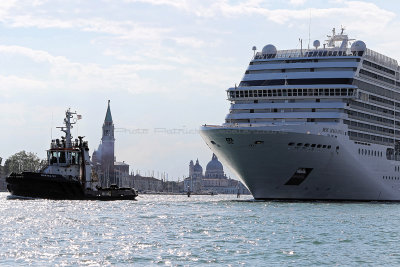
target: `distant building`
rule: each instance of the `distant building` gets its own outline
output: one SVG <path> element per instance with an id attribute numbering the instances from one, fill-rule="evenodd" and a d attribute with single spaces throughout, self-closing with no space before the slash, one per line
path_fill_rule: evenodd
<path id="1" fill-rule="evenodd" d="M 104 122 L 102 128 L 102 135 L 101 142 L 97 150 L 94 151 L 92 155 L 93 176 L 99 180 L 101 187 L 108 187 L 113 184 L 114 184 L 120 187 L 129 187 L 133 185 L 132 177 L 129 176 L 129 165 L 124 162 L 115 162 L 115 149 L 114 126 L 110 106 L 110 101 L 108 101 L 108 105 Z"/>
<path id="2" fill-rule="evenodd" d="M 133 175 L 133 182 L 134 188 L 140 192 L 140 193 L 153 192 L 162 192 L 164 188 L 162 180 L 157 179 L 153 177 L 144 177 L 139 175 L 135 175 L 134 177 Z"/>
<path id="3" fill-rule="evenodd" d="M 185 179 L 184 184 L 185 191 L 191 190 L 189 191 L 194 192 L 201 192 L 202 188 L 203 170 L 203 169 L 199 163 L 198 158 L 195 165 L 194 165 L 192 160 L 190 161 L 189 168 L 189 178 L 191 179 Z"/>
<path id="4" fill-rule="evenodd" d="M 220 162 L 214 153 L 211 160 L 206 167 L 205 175 L 203 175 L 203 169 L 197 159 L 195 165 L 191 159 L 189 166 L 189 177 L 184 180 L 184 188 L 185 192 L 190 191 L 196 193 L 208 193 L 231 194 L 235 194 L 239 192 L 241 194 L 250 194 L 247 188 L 239 181 L 232 179 L 228 178 L 224 172 L 222 163 Z"/>
<path id="5" fill-rule="evenodd" d="M 0 192 L 3 191 L 7 191 L 5 179 L 4 166 L 2 166 L 2 159 L 0 156 Z"/>
<path id="6" fill-rule="evenodd" d="M 133 181 L 132 177 L 129 176 L 129 164 L 127 164 L 124 162 L 114 162 L 114 170 L 115 180 L 119 186 L 120 187 L 133 187 Z"/>

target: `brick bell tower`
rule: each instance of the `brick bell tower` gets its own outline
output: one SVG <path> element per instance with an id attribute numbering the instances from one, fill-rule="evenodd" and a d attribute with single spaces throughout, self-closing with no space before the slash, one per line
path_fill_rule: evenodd
<path id="1" fill-rule="evenodd" d="M 104 122 L 102 129 L 102 143 L 101 150 L 102 148 L 102 153 L 101 163 L 105 179 L 108 180 L 110 185 L 116 183 L 115 179 L 114 166 L 114 157 L 115 159 L 114 153 L 115 149 L 114 148 L 115 141 L 114 134 L 114 126 L 111 113 L 110 106 L 110 100 L 108 100 L 108 106 Z"/>

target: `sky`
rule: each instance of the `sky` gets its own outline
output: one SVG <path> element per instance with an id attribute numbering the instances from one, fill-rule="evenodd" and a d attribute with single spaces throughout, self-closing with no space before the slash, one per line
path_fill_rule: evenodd
<path id="1" fill-rule="evenodd" d="M 0 157 L 5 159 L 22 149 L 36 154 L 44 159 L 51 139 L 62 135 L 56 128 L 61 125 L 67 107 L 81 114 L 82 118 L 73 130 L 73 136 L 84 135 L 88 141 L 91 152 L 99 146 L 107 104 L 107 100 L 111 100 L 111 110 L 115 126 L 116 158 L 131 165 L 131 171 L 145 174 L 167 172 L 170 181 L 187 177 L 189 161 L 199 159 L 204 171 L 213 154 L 197 132 L 202 124 L 222 124 L 229 108 L 225 90 L 239 83 L 251 59 L 253 45 L 260 51 L 265 44 L 274 44 L 278 49 L 295 49 L 300 47 L 299 38 L 303 39 L 304 47 L 318 39 L 322 43 L 333 28 L 344 26 L 349 37 L 364 41 L 368 48 L 400 60 L 399 40 L 400 15 L 400 2 L 396 0 L 376 1 L 321 0 L 231 0 L 101 0 L 93 1 L 71 0 L 1 0 L 0 6 Z M 225 171 L 233 178 L 237 178 L 226 166 Z"/>

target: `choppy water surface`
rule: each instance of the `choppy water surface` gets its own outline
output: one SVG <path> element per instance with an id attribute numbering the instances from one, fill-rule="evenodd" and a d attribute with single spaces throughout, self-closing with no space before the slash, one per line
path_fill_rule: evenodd
<path id="1" fill-rule="evenodd" d="M 223 196 L 171 196 L 141 195 L 137 201 L 117 201 L 111 202 L 89 201 L 11 200 L 6 199 L 7 193 L 0 193 L 0 265 L 33 265 L 37 266 L 72 265 L 88 265 L 92 266 L 105 265 L 238 265 L 243 264 L 256 266 L 275 265 L 386 265 L 400 265 L 400 204 L 370 203 L 299 203 L 277 202 L 253 202 L 251 197 L 242 197 L 238 202 L 235 195 Z"/>

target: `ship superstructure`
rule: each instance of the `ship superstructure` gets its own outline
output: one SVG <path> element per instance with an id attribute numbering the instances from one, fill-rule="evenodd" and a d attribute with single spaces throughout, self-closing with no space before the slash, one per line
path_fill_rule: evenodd
<path id="1" fill-rule="evenodd" d="M 266 45 L 261 52 L 255 53 L 239 85 L 228 89 L 227 94 L 231 107 L 223 125 L 219 126 L 203 126 L 201 132 L 204 139 L 211 149 L 236 172 L 248 187 L 256 199 L 321 199 L 344 200 L 400 200 L 400 146 L 398 142 L 400 130 L 400 91 L 399 68 L 397 61 L 367 48 L 364 42 L 349 39 L 343 29 L 337 35 L 334 28 L 325 44 L 321 47 L 319 41 L 314 41 L 314 49 L 278 50 L 272 45 Z"/>

